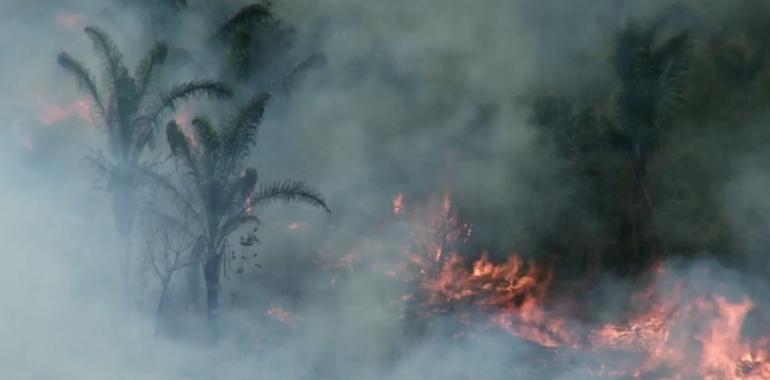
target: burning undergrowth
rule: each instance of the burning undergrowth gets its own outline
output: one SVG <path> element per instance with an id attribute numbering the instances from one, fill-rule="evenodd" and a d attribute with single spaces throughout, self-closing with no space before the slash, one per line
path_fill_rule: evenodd
<path id="1" fill-rule="evenodd" d="M 349 254 L 337 263 L 318 263 L 329 275 L 330 287 L 347 274 L 364 272 L 402 285 L 408 291 L 397 299 L 388 299 L 380 304 L 399 309 L 406 334 L 416 340 L 434 341 L 436 332 L 454 346 L 465 346 L 494 339 L 516 347 L 527 347 L 527 376 L 538 373 L 569 378 L 671 379 L 770 379 L 770 332 L 762 322 L 767 312 L 759 302 L 759 286 L 746 286 L 749 281 L 735 273 L 705 260 L 699 264 L 659 263 L 631 283 L 595 284 L 569 289 L 559 283 L 558 262 L 543 262 L 511 253 L 506 260 L 494 260 L 485 252 L 467 252 L 473 233 L 473 225 L 462 221 L 448 194 L 420 205 L 400 193 L 393 201 L 392 218 L 409 226 L 404 246 L 386 245 L 381 253 L 392 256 L 398 248 L 400 260 L 390 262 L 377 255 Z M 276 320 L 283 320 L 292 331 L 303 319 L 277 307 L 266 312 Z M 609 301 L 595 290 L 601 287 L 607 293 L 616 293 L 615 299 Z M 475 378 L 471 370 L 459 369 L 460 378 Z M 613 313 L 605 302 L 618 302 L 618 298 L 624 298 Z"/>

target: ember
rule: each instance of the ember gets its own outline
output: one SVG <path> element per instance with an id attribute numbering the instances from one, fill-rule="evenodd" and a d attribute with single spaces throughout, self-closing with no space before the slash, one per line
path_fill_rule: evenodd
<path id="1" fill-rule="evenodd" d="M 301 229 L 305 226 L 305 224 L 300 222 L 293 222 L 287 225 L 288 229 L 294 231 Z"/>
<path id="2" fill-rule="evenodd" d="M 399 193 L 393 200 L 393 211 L 395 215 L 401 214 L 404 210 L 404 202 L 403 193 Z"/>
<path id="3" fill-rule="evenodd" d="M 266 311 L 266 314 L 274 319 L 283 323 L 291 327 L 296 327 L 298 319 L 295 315 L 287 311 L 283 308 L 279 306 L 273 307 Z"/>

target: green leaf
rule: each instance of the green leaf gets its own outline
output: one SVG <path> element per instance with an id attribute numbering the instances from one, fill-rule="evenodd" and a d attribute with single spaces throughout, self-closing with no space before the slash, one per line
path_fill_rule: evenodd
<path id="1" fill-rule="evenodd" d="M 93 102 L 97 107 L 98 111 L 104 119 L 106 116 L 106 112 L 103 105 L 102 99 L 95 82 L 89 70 L 80 62 L 75 59 L 65 52 L 60 52 L 57 57 L 57 62 L 61 67 L 73 75 L 77 82 L 79 88 L 88 94 Z"/>
<path id="2" fill-rule="evenodd" d="M 141 60 L 136 69 L 135 77 L 137 86 L 137 93 L 140 101 L 145 94 L 152 80 L 153 74 L 156 68 L 164 64 L 168 53 L 168 48 L 165 42 L 158 42 L 153 46 L 145 57 Z"/>
<path id="3" fill-rule="evenodd" d="M 249 147 L 255 143 L 259 125 L 262 119 L 267 103 L 271 97 L 267 94 L 263 93 L 254 97 L 245 105 L 238 110 L 228 121 L 223 131 L 223 137 L 222 137 L 224 149 L 228 157 L 237 160 L 242 159 L 249 153 Z"/>
<path id="4" fill-rule="evenodd" d="M 213 153 L 217 151 L 221 145 L 222 142 L 219 133 L 209 119 L 205 117 L 197 117 L 192 120 L 192 125 L 196 128 L 197 134 L 203 147 L 204 147 L 207 152 Z"/>
<path id="5" fill-rule="evenodd" d="M 149 112 L 141 116 L 142 122 L 154 123 L 162 113 L 167 110 L 175 111 L 178 103 L 192 97 L 207 96 L 217 99 L 223 99 L 231 97 L 233 93 L 228 86 L 220 82 L 209 80 L 200 80 L 198 81 L 191 81 L 175 86 L 169 91 L 160 95 L 154 106 Z"/>
<path id="6" fill-rule="evenodd" d="M 277 201 L 290 202 L 298 202 L 305 203 L 322 208 L 328 212 L 331 212 L 327 206 L 324 197 L 318 192 L 302 181 L 295 181 L 280 181 L 261 186 L 258 189 L 250 198 L 251 202 L 254 207 Z"/>

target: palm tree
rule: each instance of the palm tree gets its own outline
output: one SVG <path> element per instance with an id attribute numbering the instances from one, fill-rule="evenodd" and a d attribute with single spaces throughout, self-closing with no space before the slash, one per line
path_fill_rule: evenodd
<path id="1" fill-rule="evenodd" d="M 226 77 L 231 77 L 241 82 L 265 79 L 252 75 L 257 72 L 266 73 L 265 77 L 270 78 L 270 83 L 261 83 L 267 87 L 274 88 L 284 86 L 291 83 L 296 77 L 313 68 L 325 64 L 326 58 L 321 54 L 312 54 L 297 62 L 288 61 L 286 54 L 293 42 L 293 31 L 291 27 L 284 24 L 274 13 L 272 0 L 263 0 L 241 7 L 215 31 L 210 41 L 226 48 L 226 54 L 228 63 Z"/>
<path id="2" fill-rule="evenodd" d="M 169 91 L 157 92 L 151 99 L 150 95 L 159 68 L 164 64 L 168 51 L 167 45 L 163 42 L 156 43 L 139 63 L 132 76 L 124 64 L 122 54 L 109 35 L 97 27 L 89 26 L 85 30 L 102 62 L 104 82 L 100 89 L 88 68 L 65 52 L 58 54 L 58 64 L 76 79 L 80 89 L 90 97 L 97 115 L 107 129 L 109 160 L 93 160 L 108 176 L 108 190 L 112 193 L 114 210 L 118 232 L 125 237 L 129 236 L 133 228 L 138 184 L 137 169 L 141 166 L 140 157 L 152 139 L 159 119 L 164 112 L 175 109 L 179 102 L 195 96 L 207 95 L 217 98 L 231 97 L 232 93 L 224 84 L 209 80 L 191 81 L 174 86 Z"/>
<path id="3" fill-rule="evenodd" d="M 261 45 L 269 41 L 274 42 L 281 33 L 278 22 L 273 13 L 271 1 L 264 1 L 251 4 L 242 7 L 221 26 L 213 36 L 213 40 L 224 44 L 227 48 L 227 56 L 229 68 L 238 79 L 247 79 L 255 64 L 254 59 L 257 52 L 253 45 Z"/>
<path id="4" fill-rule="evenodd" d="M 632 207 L 630 225 L 631 250 L 634 257 L 634 262 L 645 259 L 643 253 L 647 253 L 649 242 L 653 235 L 651 222 L 653 211 L 653 205 L 648 188 L 647 167 L 653 155 L 657 150 L 661 132 L 671 125 L 674 111 L 683 102 L 686 74 L 689 63 L 690 38 L 688 32 L 681 32 L 665 40 L 660 40 L 660 23 L 644 28 L 631 26 L 622 32 L 615 47 L 614 65 L 621 83 L 621 95 L 619 101 L 620 128 L 626 140 L 627 149 L 630 154 L 633 168 L 632 185 Z"/>
<path id="5" fill-rule="evenodd" d="M 322 195 L 301 181 L 281 181 L 258 185 L 257 170 L 243 166 L 256 140 L 259 125 L 269 96 L 262 94 L 253 98 L 219 127 L 215 127 L 210 120 L 204 117 L 197 117 L 191 122 L 193 131 L 188 134 L 173 120 L 167 123 L 167 137 L 177 169 L 183 171 L 180 184 L 174 184 L 165 177 L 149 171 L 145 171 L 158 184 L 172 195 L 172 199 L 183 218 L 165 217 L 169 221 L 191 218 L 190 235 L 200 243 L 203 255 L 200 259 L 206 290 L 206 313 L 210 327 L 217 313 L 220 288 L 220 275 L 223 270 L 228 237 L 242 226 L 259 221 L 255 213 L 256 208 L 274 201 L 298 201 L 329 210 Z"/>

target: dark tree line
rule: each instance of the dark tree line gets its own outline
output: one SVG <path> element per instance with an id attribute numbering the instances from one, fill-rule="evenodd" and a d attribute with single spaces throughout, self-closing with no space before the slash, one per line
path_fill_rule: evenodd
<path id="1" fill-rule="evenodd" d="M 728 23 L 703 28 L 694 15 L 689 23 L 662 17 L 652 22 L 632 22 L 614 35 L 607 64 L 614 79 L 611 88 L 601 89 L 606 95 L 600 99 L 551 94 L 535 97 L 532 103 L 532 122 L 538 127 L 543 143 L 553 148 L 569 165 L 569 175 L 579 179 L 583 189 L 570 201 L 584 206 L 588 213 L 566 216 L 556 230 L 540 236 L 540 249 L 584 268 L 583 273 L 597 267 L 611 269 L 621 273 L 640 273 L 656 260 L 709 253 L 716 254 L 729 261 L 741 253 L 728 225 L 721 191 L 731 178 L 731 168 L 728 164 L 748 153 L 764 155 L 760 141 L 745 141 L 746 136 L 767 135 L 757 125 L 767 104 L 767 34 L 770 24 L 747 7 L 738 15 L 750 21 L 744 24 Z M 598 221 L 602 235 L 593 239 L 578 227 L 582 220 Z"/>

